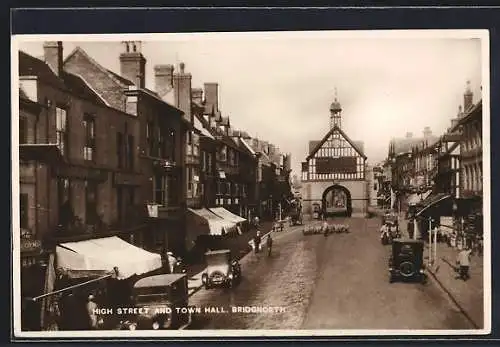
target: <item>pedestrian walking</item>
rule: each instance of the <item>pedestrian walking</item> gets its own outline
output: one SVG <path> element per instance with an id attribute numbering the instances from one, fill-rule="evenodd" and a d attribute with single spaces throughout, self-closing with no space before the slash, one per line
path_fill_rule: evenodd
<path id="1" fill-rule="evenodd" d="M 255 228 L 259 228 L 260 226 L 260 221 L 258 216 L 255 216 L 254 219 L 254 224 Z"/>
<path id="2" fill-rule="evenodd" d="M 326 220 L 325 219 L 322 225 L 322 230 L 325 237 L 328 236 L 329 230 L 328 231 L 329 227 L 329 226 Z"/>
<path id="3" fill-rule="evenodd" d="M 98 328 L 98 318 L 97 313 L 98 305 L 94 302 L 94 297 L 91 293 L 88 297 L 88 301 L 86 306 L 88 315 L 89 317 L 90 328 L 94 330 Z"/>
<path id="4" fill-rule="evenodd" d="M 177 259 L 174 255 L 173 252 L 169 251 L 167 253 L 167 261 L 169 268 L 169 270 L 171 274 L 174 273 L 175 267 L 177 263 Z"/>
<path id="5" fill-rule="evenodd" d="M 271 233 L 269 233 L 269 234 L 266 241 L 267 244 L 268 256 L 271 256 L 273 241 L 272 236 L 271 238 Z"/>
<path id="6" fill-rule="evenodd" d="M 461 250 L 458 255 L 457 258 L 456 262 L 459 267 L 459 274 L 458 278 L 459 278 L 465 281 L 469 279 L 470 277 L 469 273 L 471 249 L 469 247 L 465 247 L 467 248 Z"/>
<path id="7" fill-rule="evenodd" d="M 257 231 L 256 236 L 254 238 L 254 252 L 257 253 L 260 251 L 260 247 L 261 241 L 260 231 Z"/>

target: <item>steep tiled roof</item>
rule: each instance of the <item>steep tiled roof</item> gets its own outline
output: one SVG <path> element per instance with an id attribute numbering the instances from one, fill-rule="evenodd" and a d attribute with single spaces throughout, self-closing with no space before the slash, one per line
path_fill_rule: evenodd
<path id="1" fill-rule="evenodd" d="M 351 140 L 343 130 L 336 125 L 332 128 L 328 132 L 319 143 L 316 144 L 315 148 L 311 151 L 307 157 L 307 161 L 308 160 L 313 157 L 316 153 L 327 140 L 330 136 L 332 134 L 336 131 L 338 131 L 343 138 L 357 151 L 359 155 L 366 159 L 366 156 L 362 150 L 357 146 L 355 142 Z"/>
<path id="2" fill-rule="evenodd" d="M 62 77 L 67 88 L 75 95 L 98 104 L 104 105 L 106 104 L 102 98 L 88 86 L 86 82 L 79 76 L 65 72 L 63 72 Z"/>
<path id="3" fill-rule="evenodd" d="M 318 143 L 322 142 L 319 140 L 313 140 L 309 141 L 309 151 L 307 152 L 311 153 L 315 148 L 318 144 Z"/>
<path id="4" fill-rule="evenodd" d="M 62 71 L 60 76 L 57 76 L 49 66 L 43 61 L 20 51 L 19 54 L 19 76 L 37 76 L 41 81 L 51 85 L 68 91 L 74 95 L 93 102 L 97 104 L 105 104 L 102 98 L 88 86 L 86 82 L 80 77 L 70 73 Z M 25 95 L 24 90 L 23 93 Z"/>
<path id="5" fill-rule="evenodd" d="M 37 76 L 41 81 L 61 89 L 66 89 L 66 87 L 63 80 L 56 75 L 49 66 L 45 62 L 30 55 L 24 52 L 19 51 L 19 76 Z"/>
<path id="6" fill-rule="evenodd" d="M 106 70 L 123 84 L 127 86 L 135 85 L 134 84 L 134 83 L 128 79 L 127 79 L 116 73 L 108 69 L 106 69 Z"/>
<path id="7" fill-rule="evenodd" d="M 394 154 L 396 155 L 404 153 L 411 152 L 413 147 L 420 146 L 427 140 L 427 144 L 430 145 L 434 143 L 440 139 L 437 137 L 432 135 L 425 139 L 423 137 L 419 138 L 397 138 L 392 140 L 391 143 L 393 146 Z"/>

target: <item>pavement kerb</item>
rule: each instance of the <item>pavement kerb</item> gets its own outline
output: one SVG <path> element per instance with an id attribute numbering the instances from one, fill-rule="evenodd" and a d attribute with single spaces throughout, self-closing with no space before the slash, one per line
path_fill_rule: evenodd
<path id="1" fill-rule="evenodd" d="M 438 284 L 441 289 L 446 293 L 449 298 L 460 311 L 469 322 L 473 325 L 475 329 L 480 329 L 480 325 L 475 322 L 463 307 L 457 300 L 455 297 L 445 285 L 440 281 L 438 277 L 432 269 L 432 267 L 427 267 L 427 272 L 431 275 L 430 277 L 434 282 Z"/>

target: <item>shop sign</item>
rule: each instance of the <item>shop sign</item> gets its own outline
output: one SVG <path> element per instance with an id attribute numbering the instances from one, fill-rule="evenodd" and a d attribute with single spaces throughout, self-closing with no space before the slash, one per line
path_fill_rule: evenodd
<path id="1" fill-rule="evenodd" d="M 25 239 L 21 239 L 21 241 L 20 248 L 22 253 L 33 252 L 37 252 L 41 251 L 42 248 L 41 241 L 36 239 L 24 238 Z"/>

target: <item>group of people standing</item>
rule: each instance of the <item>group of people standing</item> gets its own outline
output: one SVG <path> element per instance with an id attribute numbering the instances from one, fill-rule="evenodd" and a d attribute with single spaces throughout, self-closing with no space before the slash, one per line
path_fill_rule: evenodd
<path id="1" fill-rule="evenodd" d="M 255 254 L 259 253 L 261 249 L 262 239 L 261 235 L 259 230 L 258 230 L 255 237 L 253 238 L 254 246 L 254 250 Z M 270 231 L 267 235 L 266 240 L 266 244 L 267 248 L 268 256 L 271 256 L 272 250 L 273 240 Z"/>

